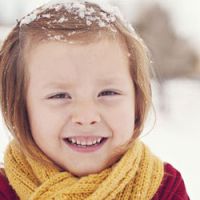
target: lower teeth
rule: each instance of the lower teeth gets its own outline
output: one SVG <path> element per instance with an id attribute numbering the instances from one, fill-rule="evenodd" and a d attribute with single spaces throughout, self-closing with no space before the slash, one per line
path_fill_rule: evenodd
<path id="1" fill-rule="evenodd" d="M 82 148 L 90 147 L 100 144 L 98 143 L 91 145 L 86 145 L 74 144 L 75 145 L 79 147 L 84 147 Z"/>

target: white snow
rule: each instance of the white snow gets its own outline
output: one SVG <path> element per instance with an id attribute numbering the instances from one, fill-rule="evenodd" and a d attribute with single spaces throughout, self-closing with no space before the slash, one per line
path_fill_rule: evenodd
<path id="1" fill-rule="evenodd" d="M 159 109 L 159 97 L 158 90 L 159 86 L 153 83 L 154 88 L 153 92 L 154 100 L 156 107 L 156 124 L 153 130 L 148 134 L 146 134 L 151 127 L 152 129 L 153 122 L 154 122 L 152 118 L 148 120 L 147 127 L 143 133 L 141 137 L 143 141 L 147 144 L 155 154 L 159 156 L 162 160 L 170 163 L 181 172 L 185 182 L 187 190 L 192 200 L 196 200 L 200 199 L 199 187 L 200 151 L 200 80 L 194 80 L 180 79 L 167 82 L 165 87 L 166 91 L 164 100 L 166 105 L 165 112 L 161 112 Z M 151 112 L 151 116 L 153 115 Z"/>
<path id="2" fill-rule="evenodd" d="M 109 22 L 113 22 L 113 19 L 116 20 L 115 16 L 116 17 L 117 17 L 124 21 L 125 21 L 122 16 L 118 8 L 110 5 L 108 4 L 102 4 L 102 2 L 96 2 L 101 8 L 103 10 L 110 14 L 109 15 L 107 14 L 104 15 L 104 18 L 100 19 L 99 17 L 92 17 L 91 19 L 92 14 L 96 11 L 92 8 L 87 8 L 85 5 L 85 1 L 83 0 L 72 0 L 74 1 L 68 0 L 56 0 L 58 1 L 53 0 L 48 3 L 43 5 L 40 9 L 37 9 L 23 18 L 22 19 L 20 25 L 20 26 L 24 24 L 28 24 L 35 20 L 39 19 L 41 17 L 46 17 L 43 15 L 44 16 L 40 16 L 40 13 L 44 11 L 44 10 L 48 8 L 51 9 L 56 9 L 56 11 L 58 11 L 64 7 L 69 13 L 75 14 L 81 18 L 81 19 L 86 18 L 87 21 L 90 20 L 92 24 L 92 21 L 99 21 L 100 26 L 101 28 L 103 21 L 101 20 L 105 20 L 109 25 Z M 48 17 L 50 18 L 50 14 Z M 103 25 L 106 26 L 107 24 Z M 62 16 L 61 16 L 62 18 L 64 17 Z M 90 1 L 93 2 L 95 1 Z"/>
<path id="3" fill-rule="evenodd" d="M 68 12 L 76 15 L 82 19 L 84 18 L 86 19 L 86 23 L 89 27 L 93 22 L 98 22 L 96 23 L 100 26 L 98 27 L 103 27 L 110 26 L 111 23 L 116 21 L 117 17 L 121 21 L 128 30 L 134 35 L 136 39 L 140 40 L 140 39 L 136 34 L 134 29 L 130 23 L 124 18 L 121 12 L 118 7 L 112 5 L 107 2 L 104 2 L 100 0 L 87 0 L 87 2 L 96 3 L 102 10 L 100 14 L 102 16 L 100 17 L 93 15 L 96 11 L 92 8 L 90 7 L 86 7 L 85 4 L 86 0 L 53 0 L 45 4 L 40 8 L 35 10 L 22 18 L 20 22 L 20 26 L 31 23 L 32 21 L 40 19 L 42 17 L 46 17 L 50 18 L 52 16 L 48 15 L 41 15 L 41 11 L 42 12 L 46 9 L 54 9 L 58 11 L 64 7 L 67 11 Z M 58 23 L 62 23 L 63 21 L 67 21 L 68 19 L 67 20 L 66 16 L 64 20 L 62 15 L 61 17 L 62 19 L 58 20 Z"/>

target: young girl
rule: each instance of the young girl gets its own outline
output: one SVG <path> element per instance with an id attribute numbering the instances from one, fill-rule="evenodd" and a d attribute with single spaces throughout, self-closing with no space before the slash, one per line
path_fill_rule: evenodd
<path id="1" fill-rule="evenodd" d="M 163 162 L 150 152 L 147 146 L 140 141 L 139 136 L 142 130 L 151 102 L 151 92 L 149 76 L 149 62 L 147 50 L 141 39 L 137 36 L 133 29 L 123 18 L 117 9 L 103 4 L 80 0 L 65 0 L 49 2 L 21 19 L 13 29 L 4 43 L 0 52 L 1 107 L 4 120 L 14 139 L 10 143 L 5 153 L 4 164 L 0 178 L 0 199 L 43 200 L 51 199 L 94 200 L 117 200 L 121 199 L 146 200 L 179 200 L 189 200 L 181 174 L 169 164 Z"/>

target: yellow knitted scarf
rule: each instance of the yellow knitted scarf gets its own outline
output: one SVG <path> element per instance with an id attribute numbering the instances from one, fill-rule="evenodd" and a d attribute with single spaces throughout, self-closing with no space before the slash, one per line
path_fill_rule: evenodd
<path id="1" fill-rule="evenodd" d="M 11 142 L 6 152 L 4 160 L 5 164 L 5 171 L 9 181 L 21 200 L 84 200 L 127 200 L 150 200 L 154 195 L 160 186 L 164 172 L 163 163 L 155 156 L 149 150 L 141 141 L 136 140 L 132 146 L 114 166 L 106 169 L 99 173 L 78 178 L 67 172 L 60 172 L 57 167 L 48 167 L 35 160 L 25 157 L 22 151 L 15 141 Z"/>

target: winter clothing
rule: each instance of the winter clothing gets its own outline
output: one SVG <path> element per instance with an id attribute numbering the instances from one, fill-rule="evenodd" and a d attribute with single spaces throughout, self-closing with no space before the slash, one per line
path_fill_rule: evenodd
<path id="1" fill-rule="evenodd" d="M 183 180 L 180 173 L 172 166 L 170 164 L 166 163 L 165 162 L 164 168 L 165 166 L 165 174 L 162 182 L 159 189 L 158 190 L 152 199 L 153 200 L 189 200 L 189 198 L 187 194 Z M 4 177 L 0 175 L 0 200 L 19 200 L 16 194 L 13 190 L 9 184 L 7 179 Z"/>
<path id="2" fill-rule="evenodd" d="M 9 184 L 7 178 L 3 175 L 5 174 L 0 173 L 0 200 L 19 200 L 19 199 L 16 194 L 15 192 Z"/>
<path id="3" fill-rule="evenodd" d="M 179 171 L 178 171 L 171 165 L 167 163 L 165 163 L 165 174 L 162 182 L 159 189 L 154 196 L 155 197 L 151 200 L 190 200 L 190 199 L 186 191 L 185 185 L 181 175 Z"/>
<path id="4" fill-rule="evenodd" d="M 100 173 L 83 177 L 78 179 L 67 172 L 59 172 L 57 168 L 41 165 L 35 160 L 28 158 L 26 159 L 19 147 L 15 142 L 12 142 L 7 151 L 5 158 L 5 171 L 10 183 L 22 200 L 27 199 L 64 199 L 89 199 L 93 200 L 102 199 L 130 199 L 131 196 L 133 200 L 146 200 L 150 199 L 157 200 L 172 199 L 176 200 L 180 199 L 185 200 L 189 199 L 187 195 L 183 181 L 179 172 L 178 172 L 169 164 L 165 165 L 165 175 L 163 179 L 164 171 L 163 164 L 156 156 L 155 157 L 143 143 L 138 140 L 134 144 L 131 149 L 129 149 L 118 163 L 112 167 L 104 170 Z M 0 176 L 0 199 L 8 200 L 10 199 L 14 200 L 18 198 L 13 198 L 14 193 L 5 178 Z M 3 194 L 5 198 L 1 197 Z"/>
<path id="5" fill-rule="evenodd" d="M 53 199 L 62 200 L 66 199 L 77 200 L 87 199 L 88 200 L 116 199 L 121 199 L 128 200 L 131 196 L 135 199 L 151 199 L 158 189 L 163 177 L 164 172 L 163 163 L 155 156 L 154 156 L 144 144 L 138 140 L 136 140 L 118 163 L 112 167 L 104 170 L 100 173 L 80 178 L 75 177 L 67 172 L 60 172 L 56 166 L 49 166 L 42 164 L 35 159 L 31 159 L 30 157 L 26 157 L 20 149 L 20 147 L 14 140 L 10 145 L 5 155 L 5 171 L 10 183 L 17 193 L 21 200 L 34 199 Z M 36 152 L 41 156 L 40 152 Z"/>

